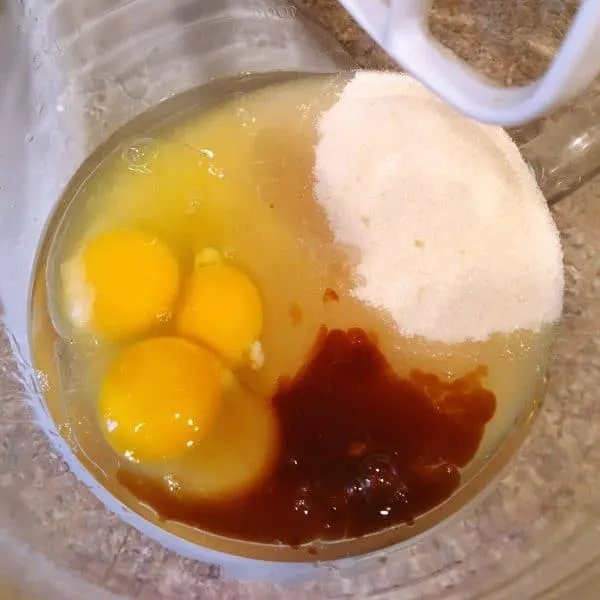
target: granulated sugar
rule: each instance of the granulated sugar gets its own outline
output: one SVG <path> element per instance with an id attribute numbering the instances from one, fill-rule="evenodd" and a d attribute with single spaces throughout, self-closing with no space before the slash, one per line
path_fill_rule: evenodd
<path id="1" fill-rule="evenodd" d="M 562 309 L 563 287 L 562 254 L 557 230 L 543 196 L 514 143 L 502 129 L 473 122 L 457 113 L 410 77 L 394 73 L 360 72 L 347 84 L 336 103 L 321 117 L 315 164 L 315 196 L 324 209 L 338 242 L 358 248 L 361 258 L 356 268 L 355 297 L 390 313 L 402 333 L 450 343 L 468 340 L 484 340 L 495 332 L 508 333 L 520 328 L 536 331 L 559 318 Z"/>

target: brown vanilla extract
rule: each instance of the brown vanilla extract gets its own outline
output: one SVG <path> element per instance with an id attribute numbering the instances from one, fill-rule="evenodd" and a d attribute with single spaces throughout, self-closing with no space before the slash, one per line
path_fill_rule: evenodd
<path id="1" fill-rule="evenodd" d="M 478 449 L 486 424 L 494 416 L 496 396 L 480 384 L 487 368 L 482 367 L 452 382 L 443 381 L 435 375 L 412 370 L 407 379 L 396 374 L 373 340 L 362 329 L 328 330 L 323 326 L 305 366 L 294 376 L 281 379 L 271 404 L 280 432 L 280 443 L 274 469 L 258 486 L 237 496 L 207 501 L 171 491 L 165 484 L 129 469 L 120 469 L 119 479 L 138 499 L 150 506 L 164 519 L 178 521 L 225 536 L 259 542 L 298 545 L 315 540 L 332 540 L 360 536 L 402 523 L 411 523 L 416 517 L 446 500 L 460 485 L 460 468 L 466 465 Z"/>

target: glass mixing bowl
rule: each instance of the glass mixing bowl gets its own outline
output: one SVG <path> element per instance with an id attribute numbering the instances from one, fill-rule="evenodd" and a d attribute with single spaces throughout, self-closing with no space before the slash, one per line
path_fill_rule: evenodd
<path id="1" fill-rule="evenodd" d="M 32 261 L 47 219 L 70 178 L 87 156 L 121 126 L 169 97 L 215 79 L 246 72 L 286 71 L 331 72 L 351 66 L 349 56 L 302 14 L 307 7 L 345 44 L 359 65 L 376 68 L 390 66 L 385 56 L 350 24 L 343 11 L 333 3 L 306 0 L 300 5 L 264 0 L 89 0 L 82 4 L 67 0 L 17 0 L 0 4 L 0 71 L 3 90 L 0 105 L 0 294 L 4 324 L 0 349 L 0 596 L 4 599 L 140 599 L 364 597 L 375 598 L 584 598 L 600 586 L 597 506 L 600 486 L 600 412 L 595 397 L 600 381 L 600 209 L 598 181 L 593 178 L 575 193 L 568 193 L 592 175 L 597 164 L 596 90 L 553 117 L 514 132 L 549 199 L 559 199 L 554 212 L 564 241 L 567 284 L 565 317 L 543 407 L 535 422 L 526 418 L 469 491 L 470 496 L 495 476 L 496 482 L 454 518 L 403 545 L 333 565 L 311 561 L 295 565 L 243 560 L 163 538 L 156 528 L 150 538 L 124 522 L 139 525 L 131 511 L 110 514 L 97 498 L 103 494 L 82 471 L 77 479 L 61 459 L 62 443 L 38 400 L 40 382 L 28 367 L 27 318 Z M 563 2 L 519 2 L 514 28 L 506 15 L 494 11 L 494 2 L 473 4 L 467 0 L 437 3 L 431 15 L 434 30 L 450 47 L 500 81 L 524 82 L 536 74 L 557 44 L 567 13 Z M 515 459 L 499 473 L 527 433 L 527 440 Z M 445 510 L 450 514 L 463 499 L 457 498 Z"/>

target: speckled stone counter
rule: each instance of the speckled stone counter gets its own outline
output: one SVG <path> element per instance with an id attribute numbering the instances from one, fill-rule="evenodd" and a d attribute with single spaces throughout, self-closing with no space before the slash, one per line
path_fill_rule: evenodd
<path id="1" fill-rule="evenodd" d="M 8 587 L 0 590 L 0 598 L 58 598 L 166 600 L 197 600 L 251 598 L 259 600 L 318 598 L 463 599 L 596 598 L 600 583 L 600 345 L 600 179 L 595 179 L 555 206 L 555 215 L 564 244 L 567 285 L 565 320 L 551 373 L 547 398 L 529 437 L 496 485 L 461 515 L 415 543 L 372 558 L 348 573 L 331 570 L 318 580 L 294 588 L 224 581 L 217 567 L 177 557 L 110 515 L 83 485 L 79 485 L 32 421 L 22 401 L 19 382 L 0 377 L 0 577 Z M 430 22 L 437 35 L 494 79 L 512 84 L 531 80 L 543 70 L 572 13 L 571 6 L 558 1 L 506 2 L 501 11 L 493 0 L 446 1 L 438 3 Z M 391 61 L 352 21 L 334 0 L 301 0 L 297 4 L 334 35 L 363 68 L 391 68 Z M 525 138 L 536 132 L 535 124 L 517 133 Z M 6 353 L 0 364 L 10 361 Z"/>

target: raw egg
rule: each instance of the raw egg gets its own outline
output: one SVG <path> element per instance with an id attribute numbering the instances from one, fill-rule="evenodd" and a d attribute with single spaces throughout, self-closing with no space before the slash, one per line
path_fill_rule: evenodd
<path id="1" fill-rule="evenodd" d="M 95 333 L 112 338 L 122 338 L 140 333 L 169 318 L 178 293 L 180 278 L 177 259 L 167 244 L 157 236 L 149 232 L 132 229 L 119 229 L 104 233 L 93 239 L 73 258 L 63 265 L 62 271 L 66 312 L 75 326 L 84 329 L 89 328 Z"/>
<path id="2" fill-rule="evenodd" d="M 114 450 L 129 459 L 142 463 L 177 459 L 190 450 L 210 429 L 218 412 L 221 395 L 221 368 L 215 357 L 206 350 L 189 341 L 174 337 L 160 337 L 141 341 L 125 349 L 109 370 L 100 392 L 99 413 L 101 427 L 106 438 Z"/>
<path id="3" fill-rule="evenodd" d="M 235 362 L 250 358 L 253 346 L 260 337 L 263 325 L 262 301 L 257 288 L 249 276 L 237 267 L 224 263 L 204 264 L 200 263 L 194 270 L 187 283 L 177 319 L 177 329 L 180 335 L 201 341 L 227 359 Z"/>
<path id="4" fill-rule="evenodd" d="M 223 395 L 219 411 L 213 426 L 207 434 L 179 462 L 170 464 L 170 472 L 173 478 L 178 484 L 178 493 L 189 498 L 213 500 L 233 496 L 260 485 L 276 465 L 278 455 L 279 433 L 278 425 L 269 403 L 251 392 L 234 379 L 228 389 Z"/>

